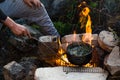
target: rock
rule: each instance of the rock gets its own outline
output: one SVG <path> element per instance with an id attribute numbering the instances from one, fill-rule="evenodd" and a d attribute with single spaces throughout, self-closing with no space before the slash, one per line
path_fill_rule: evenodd
<path id="1" fill-rule="evenodd" d="M 107 80 L 120 80 L 120 76 L 109 76 Z"/>
<path id="2" fill-rule="evenodd" d="M 102 72 L 104 73 L 88 73 L 84 72 L 86 73 L 80 72 L 71 72 L 67 73 L 63 71 L 63 67 L 48 67 L 44 68 L 38 68 L 35 73 L 35 79 L 38 80 L 89 80 L 87 79 L 92 80 L 106 80 L 106 79 L 108 75 L 108 73 L 104 72 L 106 73 Z"/>
<path id="3" fill-rule="evenodd" d="M 107 68 L 111 74 L 112 75 L 119 75 L 120 77 L 120 48 L 117 46 L 115 46 L 112 51 L 108 56 L 108 57 L 105 58 L 104 63 L 104 64 Z"/>
<path id="4" fill-rule="evenodd" d="M 37 41 L 33 39 L 29 39 L 28 37 L 19 37 L 12 35 L 8 38 L 8 42 L 12 45 L 17 49 L 22 52 L 28 52 L 33 50 L 38 47 L 38 42 Z M 32 36 L 33 37 L 37 38 L 43 35 L 37 30 L 33 28 L 32 27 L 25 24 L 23 25 L 26 26 L 29 30 Z"/>
<path id="5" fill-rule="evenodd" d="M 68 35 L 64 35 L 66 36 L 62 37 L 62 41 L 61 39 L 62 43 L 68 43 L 77 42 L 81 42 L 81 35 L 79 34 L 70 34 Z"/>
<path id="6" fill-rule="evenodd" d="M 32 58 L 28 57 L 29 58 L 25 57 L 23 58 L 22 58 L 19 64 L 22 65 L 25 69 L 25 74 L 26 72 L 25 76 L 25 80 L 34 80 L 35 69 L 36 70 L 37 69 L 36 58 L 32 57 L 34 58 L 30 57 Z"/>
<path id="7" fill-rule="evenodd" d="M 66 36 L 62 37 L 61 41 L 62 43 L 62 48 L 66 51 L 67 46 L 73 42 L 81 42 L 82 40 L 82 36 L 85 34 L 72 34 L 68 35 L 64 35 Z M 94 46 L 98 46 L 98 34 L 92 34 L 92 39 L 93 37 L 92 42 L 93 47 Z"/>
<path id="8" fill-rule="evenodd" d="M 113 32 L 105 31 L 101 31 L 98 38 L 98 42 L 100 46 L 100 47 L 109 52 L 111 52 L 111 51 L 114 47 L 114 46 L 118 45 L 118 40 L 114 33 Z"/>
<path id="9" fill-rule="evenodd" d="M 81 42 L 82 38 L 82 36 L 85 34 L 70 34 L 68 35 L 64 35 L 66 36 L 62 37 L 62 43 L 66 43 L 77 42 Z M 92 34 L 92 38 L 94 38 L 91 40 L 97 40 L 98 39 L 98 35 L 96 34 Z"/>
<path id="10" fill-rule="evenodd" d="M 17 63 L 18 62 L 13 61 L 4 66 L 4 71 L 3 72 L 5 80 L 24 80 L 25 75 L 25 71 L 24 67 Z"/>
<path id="11" fill-rule="evenodd" d="M 21 37 L 10 36 L 8 40 L 9 43 L 13 46 L 19 51 L 24 52 L 29 52 L 37 48 L 38 46 L 38 42 L 35 40 L 31 38 L 31 39 L 24 37 L 23 38 Z"/>
<path id="12" fill-rule="evenodd" d="M 14 61 L 11 62 L 4 66 L 4 68 L 3 72 L 5 80 L 34 80 L 34 77 L 35 71 L 37 68 L 36 62 L 36 58 L 28 58 L 24 57 L 24 59 L 23 57 L 19 63 L 18 63 Z"/>

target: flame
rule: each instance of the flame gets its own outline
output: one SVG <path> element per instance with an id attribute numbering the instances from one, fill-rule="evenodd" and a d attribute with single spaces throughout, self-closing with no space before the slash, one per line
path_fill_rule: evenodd
<path id="1" fill-rule="evenodd" d="M 59 54 L 60 58 L 56 59 L 55 63 L 56 61 L 56 65 L 61 66 L 73 66 L 73 64 L 72 64 L 68 61 L 67 56 L 65 53 L 65 51 L 62 47 L 62 45 L 60 41 L 60 39 L 58 39 L 59 47 L 58 52 L 58 56 Z M 64 46 L 68 46 L 68 42 L 67 44 Z"/>
<path id="2" fill-rule="evenodd" d="M 73 34 L 73 42 L 77 41 L 76 40 L 76 31 L 74 31 Z"/>
<path id="3" fill-rule="evenodd" d="M 61 48 L 59 48 L 58 53 L 62 55 L 63 54 L 66 52 Z"/>
<path id="4" fill-rule="evenodd" d="M 80 16 L 81 28 L 83 28 L 83 24 L 82 23 L 86 22 L 85 29 L 86 27 L 86 32 L 82 37 L 82 41 L 91 45 L 91 42 L 93 38 L 92 37 L 92 32 L 91 25 L 92 23 L 91 18 L 89 14 L 90 10 L 88 7 L 83 7 L 85 8 L 81 11 Z M 56 64 L 59 66 L 77 66 L 72 64 L 68 61 L 67 56 L 68 55 L 64 54 L 65 52 L 65 51 L 62 47 L 60 40 L 59 41 L 59 46 L 58 53 L 60 56 L 60 58 L 56 60 Z M 97 65 L 91 60 L 88 64 L 82 66 L 87 67 L 96 67 Z M 76 31 L 74 31 L 73 34 L 73 42 L 77 41 L 76 40 Z M 81 7 L 82 5 L 81 4 L 77 7 Z M 85 4 L 86 4 L 86 2 L 82 2 Z M 68 46 L 68 43 L 65 45 Z M 87 18 L 87 23 L 86 21 Z"/>
<path id="5" fill-rule="evenodd" d="M 57 66 L 76 66 L 78 65 L 71 64 L 68 60 L 66 53 L 65 55 L 65 51 L 61 46 L 58 50 L 58 54 L 60 55 L 60 58 L 56 59 L 56 61 L 55 61 Z M 92 59 L 90 62 L 85 65 L 82 66 L 85 67 L 96 67 L 98 65 L 95 63 L 94 62 Z M 68 46 L 68 44 L 65 45 Z"/>
<path id="6" fill-rule="evenodd" d="M 82 66 L 86 67 L 97 67 L 96 63 L 92 62 L 92 59 L 90 62 L 85 65 Z"/>
<path id="7" fill-rule="evenodd" d="M 67 56 L 65 53 L 64 55 L 65 51 L 63 48 L 59 48 L 58 53 L 60 56 L 60 58 L 56 60 L 56 65 L 61 66 L 73 66 L 73 64 L 72 64 L 68 61 Z"/>
<path id="8" fill-rule="evenodd" d="M 64 66 L 65 64 L 64 63 L 65 61 L 68 62 L 67 57 L 64 53 L 65 53 L 65 51 L 62 47 L 62 45 L 59 37 L 58 40 L 59 47 L 58 51 L 58 55 L 61 57 L 55 60 L 56 64 L 56 65 L 60 66 Z M 67 45 L 66 44 L 66 46 L 67 46 Z"/>
<path id="9" fill-rule="evenodd" d="M 85 7 L 82 11 L 83 16 L 87 17 L 89 15 L 90 9 L 87 7 Z"/>
<path id="10" fill-rule="evenodd" d="M 81 28 L 83 28 L 84 27 L 84 23 L 86 23 L 85 28 L 86 30 L 85 29 L 86 33 L 83 35 L 82 40 L 82 41 L 91 45 L 92 37 L 92 32 L 91 25 L 92 23 L 91 18 L 89 14 L 90 10 L 88 7 L 84 7 L 82 11 L 80 12 L 80 16 Z M 81 4 L 77 7 L 81 7 L 82 5 Z M 85 2 L 82 3 L 87 4 Z M 87 18 L 87 23 L 86 21 Z"/>
<path id="11" fill-rule="evenodd" d="M 90 15 L 89 16 L 90 11 L 89 7 L 86 6 L 87 7 L 82 8 L 84 9 L 80 12 L 79 16 L 80 14 L 80 19 L 81 27 L 82 29 L 85 25 L 85 32 L 87 33 L 83 34 L 82 39 L 82 41 L 91 45 L 93 37 L 92 36 L 92 30 L 91 25 L 92 23 Z M 85 65 L 82 66 L 87 67 L 95 67 L 98 65 L 95 63 L 94 62 L 92 59 L 90 62 Z M 86 2 L 82 2 L 78 7 L 81 7 L 83 3 L 84 7 L 86 5 Z M 86 23 L 86 21 L 87 21 L 87 22 Z"/>

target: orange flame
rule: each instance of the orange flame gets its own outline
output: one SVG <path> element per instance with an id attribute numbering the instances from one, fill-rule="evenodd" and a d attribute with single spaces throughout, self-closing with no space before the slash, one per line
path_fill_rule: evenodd
<path id="1" fill-rule="evenodd" d="M 77 41 L 76 40 L 76 31 L 74 31 L 73 34 L 73 42 Z"/>
<path id="2" fill-rule="evenodd" d="M 68 55 L 64 54 L 65 52 L 62 47 L 60 49 L 59 47 L 58 53 L 60 56 L 61 57 L 56 60 L 56 65 L 61 66 L 73 66 L 73 64 L 72 64 L 68 61 L 67 56 Z"/>
<path id="3" fill-rule="evenodd" d="M 61 48 L 59 48 L 58 53 L 62 55 L 63 54 L 66 52 Z"/>
<path id="4" fill-rule="evenodd" d="M 61 66 L 73 66 L 73 64 L 72 64 L 68 61 L 67 56 L 65 53 L 65 51 L 62 47 L 62 45 L 60 41 L 60 39 L 58 39 L 59 47 L 58 52 L 58 56 L 59 54 L 60 58 L 56 59 L 55 63 L 56 61 L 56 65 Z M 68 42 L 65 46 L 67 47 L 68 46 Z"/>
<path id="5" fill-rule="evenodd" d="M 85 25 L 86 31 L 85 29 L 86 33 L 83 35 L 82 40 L 82 41 L 91 45 L 92 37 L 92 32 L 91 25 L 92 21 L 91 23 L 91 18 L 89 14 L 90 10 L 88 7 L 85 7 L 80 14 L 80 15 L 81 28 L 83 28 L 84 24 L 83 24 L 85 21 L 87 17 L 86 27 Z"/>
<path id="6" fill-rule="evenodd" d="M 80 22 L 81 22 L 81 28 L 83 28 L 85 26 L 85 31 L 87 32 L 85 34 L 83 34 L 82 39 L 82 41 L 91 45 L 93 37 L 92 37 L 92 28 L 91 28 L 91 24 L 92 24 L 91 18 L 90 15 L 89 15 L 90 9 L 88 7 L 85 7 L 83 8 L 82 12 L 80 12 Z M 85 65 L 83 65 L 84 67 L 96 67 L 97 66 L 92 60 L 90 62 Z M 82 4 L 86 5 L 86 2 L 81 3 L 78 7 L 81 7 L 82 6 Z M 87 24 L 85 25 L 85 23 Z M 88 21 L 86 22 L 86 21 Z M 87 20 L 86 20 L 87 19 Z"/>
<path id="7" fill-rule="evenodd" d="M 87 67 L 96 67 L 97 66 L 96 63 L 92 63 L 92 61 L 91 61 L 85 65 L 82 66 Z"/>

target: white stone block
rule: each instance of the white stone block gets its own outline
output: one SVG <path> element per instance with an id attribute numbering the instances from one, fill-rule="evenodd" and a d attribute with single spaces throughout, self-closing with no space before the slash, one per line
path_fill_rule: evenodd
<path id="1" fill-rule="evenodd" d="M 74 72 L 68 72 L 70 73 L 63 72 L 63 67 L 48 67 L 44 68 L 38 68 L 35 73 L 35 80 L 106 80 L 106 79 L 108 75 L 108 73 L 107 72 L 103 73 L 88 73 Z"/>

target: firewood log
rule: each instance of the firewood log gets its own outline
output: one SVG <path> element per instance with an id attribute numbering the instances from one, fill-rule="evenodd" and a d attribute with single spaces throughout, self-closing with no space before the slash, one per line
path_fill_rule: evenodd
<path id="1" fill-rule="evenodd" d="M 39 42 L 38 46 L 39 50 L 39 55 L 40 59 L 51 59 L 55 57 L 58 51 L 59 45 L 58 46 L 58 41 L 56 36 L 43 36 L 39 37 Z"/>

